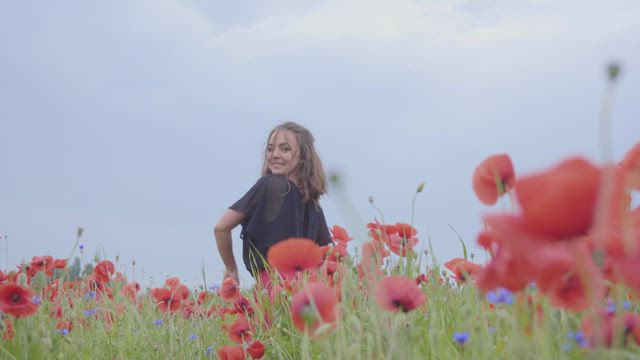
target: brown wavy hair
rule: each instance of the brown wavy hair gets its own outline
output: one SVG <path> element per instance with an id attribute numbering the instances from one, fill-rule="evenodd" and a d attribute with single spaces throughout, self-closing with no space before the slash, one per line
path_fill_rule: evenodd
<path id="1" fill-rule="evenodd" d="M 269 140 L 274 133 L 280 130 L 288 130 L 293 133 L 297 141 L 299 149 L 299 159 L 295 174 L 298 184 L 297 184 L 303 195 L 303 202 L 312 201 L 317 204 L 321 195 L 327 192 L 327 183 L 322 163 L 314 145 L 315 140 L 310 131 L 301 125 L 294 122 L 289 121 L 276 126 L 269 134 L 267 138 L 267 145 Z M 262 176 L 271 174 L 267 161 L 267 147 L 266 145 L 263 156 Z"/>

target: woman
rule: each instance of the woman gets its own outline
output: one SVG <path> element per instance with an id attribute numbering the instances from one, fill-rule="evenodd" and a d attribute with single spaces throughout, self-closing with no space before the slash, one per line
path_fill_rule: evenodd
<path id="1" fill-rule="evenodd" d="M 326 192 L 327 185 L 321 161 L 314 147 L 314 138 L 306 128 L 294 122 L 286 122 L 274 128 L 269 135 L 265 151 L 261 177 L 249 191 L 223 214 L 214 228 L 215 238 L 219 252 L 225 266 L 224 278 L 231 277 L 239 283 L 238 271 L 232 247 L 231 230 L 242 223 L 243 261 L 247 269 L 255 278 L 264 282 L 269 279 L 265 266 L 268 249 L 276 243 L 291 237 L 303 237 L 312 239 L 320 245 L 326 245 L 332 242 L 322 209 L 319 204 L 319 197 Z"/>

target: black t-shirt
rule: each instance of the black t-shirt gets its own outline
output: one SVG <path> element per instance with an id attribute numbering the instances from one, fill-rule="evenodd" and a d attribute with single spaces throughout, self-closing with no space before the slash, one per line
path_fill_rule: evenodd
<path id="1" fill-rule="evenodd" d="M 302 203 L 302 195 L 298 187 L 282 175 L 267 175 L 260 178 L 256 183 L 242 198 L 229 208 L 242 213 L 246 216 L 241 224 L 242 228 L 241 237 L 243 241 L 243 261 L 248 271 L 254 275 L 265 268 L 267 253 L 268 249 L 277 242 L 293 237 L 302 237 L 311 239 L 321 246 L 332 243 L 330 235 L 322 209 L 312 201 Z"/>

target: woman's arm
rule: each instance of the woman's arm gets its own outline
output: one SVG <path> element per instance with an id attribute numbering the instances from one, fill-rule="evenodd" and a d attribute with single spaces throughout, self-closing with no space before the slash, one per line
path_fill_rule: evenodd
<path id="1" fill-rule="evenodd" d="M 223 278 L 232 277 L 235 281 L 239 283 L 238 270 L 233 252 L 231 234 L 232 229 L 242 222 L 245 216 L 244 214 L 228 208 L 220 218 L 214 228 L 214 234 L 218 250 L 225 267 L 225 272 Z"/>

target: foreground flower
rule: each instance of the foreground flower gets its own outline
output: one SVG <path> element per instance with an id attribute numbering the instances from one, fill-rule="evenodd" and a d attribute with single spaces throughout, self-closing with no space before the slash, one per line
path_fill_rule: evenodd
<path id="1" fill-rule="evenodd" d="M 223 280 L 219 290 L 219 293 L 222 299 L 226 301 L 234 301 L 240 298 L 240 290 L 237 282 L 231 277 L 228 277 Z"/>
<path id="2" fill-rule="evenodd" d="M 229 338 L 233 341 L 241 344 L 247 342 L 251 340 L 251 330 L 249 322 L 244 317 L 240 317 L 234 321 L 229 327 L 228 332 Z"/>
<path id="3" fill-rule="evenodd" d="M 18 285 L 9 283 L 5 285 L 0 286 L 0 311 L 13 316 L 17 318 L 31 315 L 37 311 L 38 307 L 33 301 L 33 294 L 31 290 Z"/>
<path id="4" fill-rule="evenodd" d="M 265 346 L 259 341 L 254 341 L 246 350 L 249 355 L 254 359 L 259 359 L 263 357 L 265 352 Z"/>
<path id="5" fill-rule="evenodd" d="M 323 250 L 312 240 L 304 238 L 290 238 L 273 245 L 268 251 L 267 256 L 269 264 L 275 268 L 279 272 L 283 274 L 292 274 L 309 269 L 316 269 L 323 260 Z"/>
<path id="6" fill-rule="evenodd" d="M 479 164 L 474 172 L 472 181 L 473 189 L 476 195 L 481 202 L 487 205 L 492 205 L 496 203 L 499 197 L 506 193 L 510 189 L 514 186 L 515 180 L 515 175 L 512 163 L 510 157 L 506 154 L 498 154 L 489 157 Z"/>
<path id="7" fill-rule="evenodd" d="M 601 170 L 582 158 L 571 158 L 566 160 L 549 170 L 520 179 L 515 186 L 516 195 L 522 210 L 522 217 L 525 227 L 532 233 L 557 239 L 564 239 L 584 235 L 592 225 L 598 193 L 601 181 Z"/>
<path id="8" fill-rule="evenodd" d="M 327 285 L 320 283 L 308 283 L 303 289 L 293 296 L 291 304 L 291 313 L 293 324 L 300 330 L 313 334 L 318 327 L 326 323 L 335 326 L 335 322 L 339 316 L 339 312 L 338 301 L 332 289 Z"/>
<path id="9" fill-rule="evenodd" d="M 426 296 L 414 280 L 402 276 L 390 275 L 382 279 L 377 285 L 375 291 L 377 303 L 382 309 L 393 312 L 397 311 L 408 312 L 413 310 L 422 305 L 426 302 Z"/>

